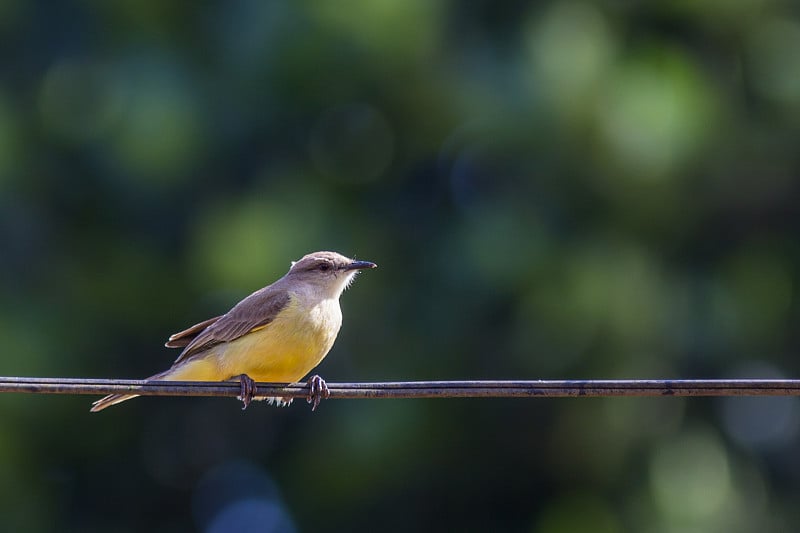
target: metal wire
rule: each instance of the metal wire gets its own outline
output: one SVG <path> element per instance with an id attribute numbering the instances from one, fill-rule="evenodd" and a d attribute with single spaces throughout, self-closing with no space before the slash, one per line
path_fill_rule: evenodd
<path id="1" fill-rule="evenodd" d="M 601 397 L 709 396 L 800 396 L 800 380 L 788 379 L 708 379 L 674 380 L 653 379 L 649 380 L 540 380 L 518 381 L 434 381 L 347 383 L 327 383 L 331 399 L 396 398 L 440 398 Z M 71 394 L 81 395 L 136 394 L 144 396 L 186 396 L 237 397 L 240 392 L 240 382 L 175 382 L 135 380 L 17 377 L 0 377 L 0 393 Z M 256 396 L 306 397 L 309 391 L 308 384 L 258 383 Z"/>

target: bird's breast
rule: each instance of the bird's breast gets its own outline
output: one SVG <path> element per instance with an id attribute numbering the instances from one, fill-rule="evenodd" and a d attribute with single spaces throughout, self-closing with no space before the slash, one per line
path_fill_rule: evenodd
<path id="1" fill-rule="evenodd" d="M 220 359 L 220 363 L 226 366 L 225 372 L 232 376 L 245 373 L 257 381 L 292 382 L 298 381 L 320 362 L 332 347 L 341 326 L 342 317 L 338 300 L 307 301 L 294 295 L 289 303 L 270 324 L 229 343 Z"/>

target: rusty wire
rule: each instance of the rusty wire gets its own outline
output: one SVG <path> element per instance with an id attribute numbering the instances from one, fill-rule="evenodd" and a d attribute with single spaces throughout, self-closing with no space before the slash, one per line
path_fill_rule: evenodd
<path id="1" fill-rule="evenodd" d="M 331 399 L 396 398 L 509 398 L 598 397 L 719 396 L 800 396 L 800 380 L 788 379 L 650 379 L 638 380 L 575 380 L 479 381 L 423 381 L 399 382 L 328 383 Z M 0 377 L 0 393 L 70 394 L 81 395 L 134 394 L 145 396 L 186 396 L 235 397 L 240 394 L 240 382 L 177 382 L 111 379 L 49 378 L 23 377 Z M 309 391 L 307 384 L 257 383 L 257 396 L 306 397 Z"/>

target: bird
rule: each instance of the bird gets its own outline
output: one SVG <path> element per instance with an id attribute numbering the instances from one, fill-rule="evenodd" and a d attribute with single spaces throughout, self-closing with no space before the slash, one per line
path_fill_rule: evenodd
<path id="1" fill-rule="evenodd" d="M 332 347 L 342 324 L 339 298 L 360 271 L 378 267 L 374 262 L 351 259 L 336 252 L 321 251 L 311 253 L 292 263 L 288 272 L 275 282 L 254 292 L 233 306 L 227 313 L 201 322 L 170 336 L 165 346 L 171 348 L 184 348 L 170 368 L 146 379 L 156 381 L 225 381 L 239 378 L 241 389 L 240 399 L 245 410 L 256 395 L 256 381 L 296 383 L 319 364 Z M 307 400 L 315 411 L 322 398 L 329 397 L 328 386 L 318 374 L 308 379 L 309 391 Z M 96 412 L 138 396 L 134 394 L 111 394 L 93 402 L 90 412 Z M 292 398 L 259 398 L 283 406 L 291 404 Z"/>

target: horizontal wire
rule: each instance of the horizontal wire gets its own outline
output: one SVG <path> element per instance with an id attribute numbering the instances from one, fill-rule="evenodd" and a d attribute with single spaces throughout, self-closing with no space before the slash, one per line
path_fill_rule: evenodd
<path id="1" fill-rule="evenodd" d="M 327 383 L 331 398 L 346 399 L 375 398 L 439 398 L 580 397 L 729 396 L 800 396 L 800 380 L 788 379 L 696 379 L 682 380 L 646 379 L 642 380 L 605 380 L 447 381 L 373 382 L 355 383 Z M 182 396 L 237 397 L 241 390 L 239 381 L 217 382 L 193 382 L 102 379 L 18 377 L 0 377 L 0 393 L 68 394 L 83 395 L 134 394 L 145 396 Z M 257 383 L 256 397 L 307 397 L 310 387 L 304 383 Z"/>

